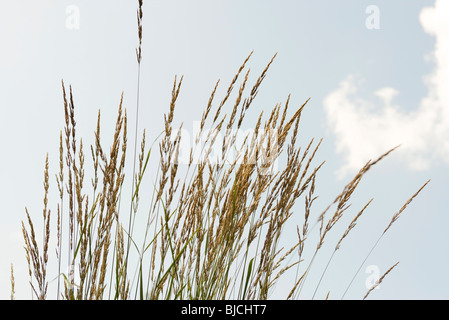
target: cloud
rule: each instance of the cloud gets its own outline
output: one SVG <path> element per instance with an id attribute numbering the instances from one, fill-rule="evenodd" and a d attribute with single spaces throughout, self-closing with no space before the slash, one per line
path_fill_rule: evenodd
<path id="1" fill-rule="evenodd" d="M 395 153 L 406 161 L 408 167 L 413 170 L 426 170 L 431 166 L 433 161 L 441 160 L 449 164 L 449 18 L 449 1 L 436 0 L 434 7 L 425 7 L 420 14 L 420 21 L 425 32 L 435 37 L 435 47 L 429 56 L 434 63 L 434 71 L 424 78 L 428 91 L 416 110 L 404 112 L 402 108 L 394 103 L 394 97 L 400 93 L 394 88 L 388 87 L 382 88 L 374 92 L 377 99 L 371 100 L 364 99 L 358 96 L 358 89 L 363 81 L 351 75 L 341 82 L 338 88 L 326 96 L 324 100 L 324 106 L 329 126 L 336 136 L 336 146 L 337 152 L 343 155 L 345 162 L 342 168 L 337 172 L 340 178 L 359 169 L 367 160 L 375 158 L 391 148 L 401 144 L 401 146 Z"/>

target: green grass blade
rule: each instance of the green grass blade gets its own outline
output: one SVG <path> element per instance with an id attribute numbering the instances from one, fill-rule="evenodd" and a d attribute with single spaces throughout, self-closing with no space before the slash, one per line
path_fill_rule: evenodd
<path id="1" fill-rule="evenodd" d="M 156 288 L 159 286 L 162 281 L 163 280 L 164 280 L 167 275 L 171 270 L 177 262 L 179 258 L 180 258 L 184 251 L 187 246 L 191 241 L 200 228 L 197 228 L 195 231 L 184 245 L 168 269 L 160 279 L 157 285 L 156 284 Z"/>
<path id="2" fill-rule="evenodd" d="M 252 271 L 252 269 L 254 258 L 252 258 L 249 263 L 245 285 L 243 293 L 241 298 L 242 300 L 245 299 L 245 298 L 247 291 L 248 286 Z"/>

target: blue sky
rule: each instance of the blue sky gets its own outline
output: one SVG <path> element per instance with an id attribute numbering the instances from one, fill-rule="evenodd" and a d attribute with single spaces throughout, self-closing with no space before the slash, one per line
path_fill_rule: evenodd
<path id="1" fill-rule="evenodd" d="M 251 69 L 250 80 L 254 80 L 274 54 L 278 54 L 262 86 L 250 116 L 271 108 L 291 95 L 291 105 L 298 107 L 310 97 L 302 119 L 302 144 L 313 137 L 324 138 L 318 157 L 327 161 L 317 181 L 317 191 L 320 196 L 316 214 L 328 205 L 363 164 L 400 143 L 400 148 L 372 169 L 354 196 L 352 213 L 348 213 L 347 221 L 373 196 L 373 204 L 335 258 L 318 292 L 318 296 L 339 299 L 359 265 L 392 216 L 419 187 L 431 178 L 430 183 L 409 206 L 365 263 L 345 298 L 361 299 L 366 291 L 366 282 L 374 269 L 382 273 L 399 260 L 399 265 L 370 296 L 379 299 L 447 299 L 449 282 L 448 199 L 449 165 L 449 24 L 444 19 L 449 13 L 449 2 L 441 0 L 366 1 L 362 0 L 278 1 L 148 1 L 144 2 L 144 28 L 140 116 L 139 128 L 145 128 L 152 139 L 162 130 L 163 113 L 167 111 L 174 75 L 185 75 L 174 121 L 190 131 L 201 118 L 202 110 L 217 79 L 221 78 L 221 95 L 247 55 L 254 50 L 248 65 Z M 38 220 L 42 208 L 42 181 L 45 156 L 48 151 L 52 173 L 57 171 L 59 132 L 63 127 L 61 79 L 73 87 L 78 122 L 77 133 L 92 139 L 98 108 L 102 113 L 104 132 L 112 130 L 121 93 L 130 119 L 134 119 L 136 96 L 136 1 L 27 0 L 0 2 L 0 140 L 3 149 L 0 159 L 0 257 L 0 299 L 9 298 L 9 265 L 14 262 L 17 297 L 30 298 L 20 221 L 25 218 L 25 205 Z M 329 256 L 325 254 L 314 263 L 318 266 L 306 284 L 304 298 L 312 291 Z M 277 286 L 276 292 L 282 297 L 289 278 Z M 56 185 L 52 183 L 53 199 L 56 202 Z"/>

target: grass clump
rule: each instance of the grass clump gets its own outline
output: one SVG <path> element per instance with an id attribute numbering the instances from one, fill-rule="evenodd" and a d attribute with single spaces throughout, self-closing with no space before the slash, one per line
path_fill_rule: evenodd
<path id="1" fill-rule="evenodd" d="M 275 283 L 289 270 L 296 268 L 297 277 L 285 294 L 288 299 L 298 298 L 316 255 L 322 247 L 327 235 L 339 221 L 349 206 L 350 199 L 364 175 L 378 162 L 395 149 L 390 150 L 374 161 L 369 161 L 347 185 L 326 210 L 316 217 L 319 228 L 318 240 L 312 259 L 306 264 L 303 255 L 305 244 L 309 242 L 312 206 L 316 199 L 315 186 L 320 169 L 325 162 L 315 161 L 321 142 L 312 140 L 304 146 L 297 146 L 302 112 L 309 99 L 290 115 L 290 95 L 283 104 L 276 105 L 266 116 L 260 113 L 251 133 L 241 136 L 241 130 L 248 110 L 254 101 L 276 55 L 270 61 L 251 87 L 248 82 L 249 70 L 244 71 L 252 53 L 245 59 L 227 88 L 225 95 L 214 109 L 219 80 L 215 85 L 201 118 L 200 128 L 193 147 L 188 149 L 188 161 L 180 159 L 182 147 L 182 125 L 176 129 L 173 124 L 183 79 L 175 76 L 168 110 L 164 117 L 164 129 L 156 140 L 159 144 L 157 175 L 151 199 L 144 195 L 151 203 L 145 215 L 146 222 L 140 230 L 135 230 L 141 186 L 147 172 L 153 147 L 148 148 L 145 129 L 139 144 L 137 128 L 142 37 L 143 4 L 140 0 L 137 13 L 139 45 L 136 50 L 138 66 L 137 111 L 129 214 L 120 211 L 120 202 L 124 186 L 126 155 L 128 144 L 128 120 L 121 96 L 111 145 L 107 153 L 100 140 L 101 116 L 99 111 L 94 136 L 95 142 L 89 147 L 93 173 L 89 187 L 85 185 L 85 157 L 83 141 L 76 136 L 75 106 L 72 88 L 62 83 L 65 120 L 65 126 L 59 137 L 59 171 L 56 175 L 59 197 L 54 215 L 56 232 L 57 298 L 72 299 L 268 299 Z M 48 202 L 49 174 L 47 155 L 44 173 L 43 239 L 39 245 L 32 219 L 26 209 L 27 222 L 22 225 L 32 296 L 38 299 L 47 299 L 49 279 L 47 273 L 49 243 L 51 226 Z M 286 248 L 280 246 L 283 230 L 294 221 L 302 221 L 297 226 L 297 239 Z M 338 242 L 328 263 L 368 206 L 370 202 L 356 215 Z M 240 78 L 240 85 L 234 101 L 229 99 Z M 304 201 L 304 211 L 299 213 L 296 206 L 298 200 Z M 285 166 L 276 167 L 281 155 L 286 157 Z M 397 221 L 402 209 L 390 222 Z M 329 210 L 335 211 L 327 218 Z"/>

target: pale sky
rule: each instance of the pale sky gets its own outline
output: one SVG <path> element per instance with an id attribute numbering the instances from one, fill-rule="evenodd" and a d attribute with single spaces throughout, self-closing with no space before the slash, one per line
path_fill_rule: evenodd
<path id="1" fill-rule="evenodd" d="M 322 299 L 330 290 L 330 298 L 339 299 L 361 262 L 392 217 L 415 191 L 429 179 L 430 183 L 410 205 L 366 261 L 345 298 L 361 299 L 367 291 L 366 284 L 376 271 L 383 273 L 399 260 L 399 265 L 369 297 L 376 299 L 447 299 L 449 282 L 449 199 L 447 195 L 449 184 L 449 22 L 449 2 L 442 0 L 366 0 L 268 1 L 145 0 L 144 7 L 140 127 L 146 129 L 152 141 L 162 129 L 163 115 L 168 107 L 174 75 L 185 75 L 174 123 L 184 123 L 185 130 L 192 130 L 197 122 L 217 79 L 221 79 L 220 95 L 248 54 L 255 50 L 248 64 L 254 81 L 274 54 L 278 53 L 255 102 L 254 116 L 261 110 L 269 110 L 291 93 L 291 105 L 298 107 L 310 97 L 302 119 L 302 144 L 313 137 L 324 138 L 318 157 L 327 162 L 317 180 L 318 202 L 315 215 L 328 205 L 363 164 L 399 144 L 400 148 L 372 169 L 353 197 L 353 207 L 345 221 L 350 221 L 355 213 L 372 197 L 374 202 L 335 257 L 317 295 Z M 103 132 L 112 132 L 120 96 L 122 92 L 133 132 L 137 66 L 135 56 L 137 42 L 136 19 L 137 1 L 101 0 L 34 0 L 14 1 L 0 0 L 0 142 L 3 150 L 0 159 L 0 300 L 10 297 L 10 264 L 14 263 L 17 298 L 31 298 L 20 223 L 25 217 L 25 205 L 37 220 L 42 211 L 44 161 L 48 151 L 51 171 L 50 203 L 58 201 L 54 174 L 57 169 L 59 133 L 64 124 L 61 79 L 73 87 L 77 120 L 77 134 L 92 140 L 98 108 L 102 113 Z M 316 271 L 310 275 L 304 289 L 304 298 L 310 297 L 328 257 L 324 252 L 315 263 Z M 287 296 L 282 287 L 289 285 L 288 278 L 275 288 L 274 298 Z"/>

